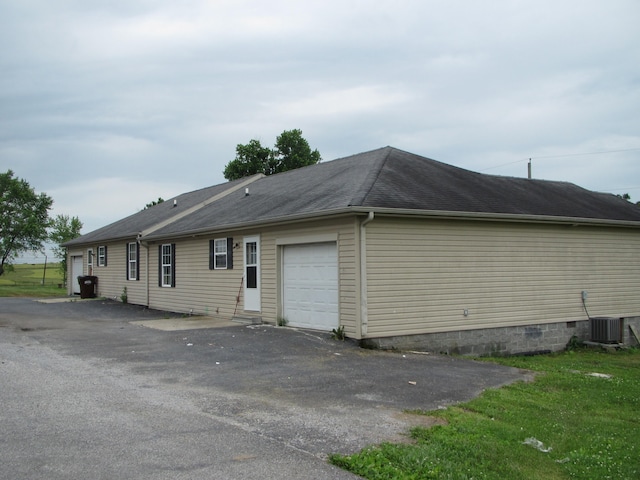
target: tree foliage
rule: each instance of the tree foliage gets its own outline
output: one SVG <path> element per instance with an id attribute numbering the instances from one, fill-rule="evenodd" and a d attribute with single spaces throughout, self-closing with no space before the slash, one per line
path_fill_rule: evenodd
<path id="1" fill-rule="evenodd" d="M 52 249 L 53 253 L 60 261 L 60 268 L 66 282 L 67 264 L 67 248 L 62 246 L 61 244 L 78 237 L 83 226 L 83 224 L 78 217 L 70 217 L 67 215 L 57 215 L 51 225 L 50 240 L 57 244 Z"/>
<path id="2" fill-rule="evenodd" d="M 159 199 L 146 204 L 144 208 L 144 210 L 145 210 L 159 204 L 164 202 L 165 200 L 161 197 L 157 198 Z"/>
<path id="3" fill-rule="evenodd" d="M 262 146 L 259 140 L 252 139 L 247 145 L 238 144 L 236 148 L 236 158 L 228 163 L 225 167 L 223 174 L 227 180 L 234 180 L 259 173 L 264 173 L 268 170 L 272 155 L 272 150 Z"/>
<path id="4" fill-rule="evenodd" d="M 47 229 L 50 223 L 49 213 L 53 200 L 44 193 L 36 194 L 27 181 L 14 177 L 13 170 L 9 170 L 5 173 L 0 174 L 0 276 L 4 272 L 5 264 L 10 264 L 12 259 L 21 253 L 42 250 L 44 241 L 48 238 Z"/>
<path id="5" fill-rule="evenodd" d="M 234 180 L 258 173 L 270 175 L 318 163 L 322 160 L 318 149 L 312 150 L 307 140 L 302 137 L 302 131 L 298 129 L 285 131 L 277 137 L 273 150 L 262 146 L 259 140 L 253 139 L 247 144 L 238 144 L 236 148 L 236 158 L 226 165 L 223 174 L 227 180 Z"/>
<path id="6" fill-rule="evenodd" d="M 616 195 L 619 197 L 629 202 L 633 203 L 631 199 L 631 196 L 627 193 L 626 193 L 622 195 Z M 640 206 L 640 201 L 639 201 L 635 203 L 636 205 Z"/>

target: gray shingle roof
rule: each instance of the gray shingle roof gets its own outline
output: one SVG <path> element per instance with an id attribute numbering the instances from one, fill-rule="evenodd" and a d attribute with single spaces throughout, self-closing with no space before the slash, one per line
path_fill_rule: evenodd
<path id="1" fill-rule="evenodd" d="M 99 241 L 134 238 L 142 231 L 151 227 L 212 197 L 231 188 L 241 180 L 230 182 L 201 189 L 180 195 L 175 198 L 177 204 L 174 208 L 174 198 L 171 199 L 100 228 L 68 242 L 64 244 L 68 246 Z"/>
<path id="2" fill-rule="evenodd" d="M 612 221 L 637 222 L 640 228 L 640 208 L 613 195 L 589 191 L 570 183 L 488 175 L 466 170 L 390 147 L 371 151 L 258 179 L 249 185 L 249 195 L 245 196 L 244 189 L 237 190 L 194 212 L 151 233 L 148 238 L 159 238 L 249 224 L 264 223 L 308 216 L 372 209 L 395 209 L 405 211 L 559 217 Z M 135 234 L 175 213 L 170 201 L 78 238 L 72 243 L 84 243 Z M 178 209 L 231 188 L 235 181 L 178 196 Z"/>
<path id="3" fill-rule="evenodd" d="M 590 191 L 571 183 L 490 175 L 473 172 L 409 153 L 389 148 L 389 155 L 368 195 L 362 202 L 363 206 L 442 211 L 488 213 L 564 217 L 629 221 L 640 221 L 640 208 L 614 195 Z"/>

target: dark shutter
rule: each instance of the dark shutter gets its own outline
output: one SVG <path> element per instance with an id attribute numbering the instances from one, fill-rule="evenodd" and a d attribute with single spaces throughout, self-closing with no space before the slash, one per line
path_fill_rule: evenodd
<path id="1" fill-rule="evenodd" d="M 214 241 L 213 239 L 209 241 L 209 269 L 212 270 L 215 268 L 215 239 Z"/>
<path id="2" fill-rule="evenodd" d="M 136 281 L 140 281 L 140 246 L 136 241 Z"/>
<path id="3" fill-rule="evenodd" d="M 162 288 L 162 278 L 163 274 L 162 267 L 162 244 L 161 244 L 157 247 L 159 247 L 158 264 L 158 286 Z"/>
<path id="4" fill-rule="evenodd" d="M 102 247 L 104 248 L 104 265 L 106 268 L 107 264 L 107 246 Z"/>
<path id="5" fill-rule="evenodd" d="M 227 269 L 233 269 L 233 238 L 228 236 L 227 241 Z"/>
<path id="6" fill-rule="evenodd" d="M 171 287 L 175 287 L 176 275 L 176 264 L 175 257 L 176 259 L 175 250 L 175 243 L 171 244 Z"/>
<path id="7" fill-rule="evenodd" d="M 129 243 L 126 243 L 125 246 L 126 262 L 125 260 L 126 276 L 126 280 L 130 280 L 129 261 Z"/>

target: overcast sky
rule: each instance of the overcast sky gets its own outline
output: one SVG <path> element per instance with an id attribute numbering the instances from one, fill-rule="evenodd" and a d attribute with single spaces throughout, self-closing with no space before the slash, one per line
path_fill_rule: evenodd
<path id="1" fill-rule="evenodd" d="M 53 213 L 80 217 L 86 233 L 142 209 L 150 201 L 224 182 L 223 166 L 235 157 L 235 146 L 255 138 L 270 148 L 281 131 L 297 128 L 326 161 L 388 145 L 471 170 L 497 175 L 526 176 L 528 158 L 532 157 L 533 177 L 572 182 L 590 189 L 640 197 L 640 4 L 639 0 L 427 1 L 320 1 L 118 0 L 95 2 L 84 0 L 0 0 L 0 171 L 10 170 L 55 200 Z"/>

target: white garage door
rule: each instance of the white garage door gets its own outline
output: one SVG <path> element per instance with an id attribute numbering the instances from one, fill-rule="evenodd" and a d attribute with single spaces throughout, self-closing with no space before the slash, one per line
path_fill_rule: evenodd
<path id="1" fill-rule="evenodd" d="M 292 245 L 283 246 L 283 317 L 293 326 L 329 331 L 339 326 L 338 301 L 338 268 L 336 243 L 320 243 L 316 244 Z"/>

